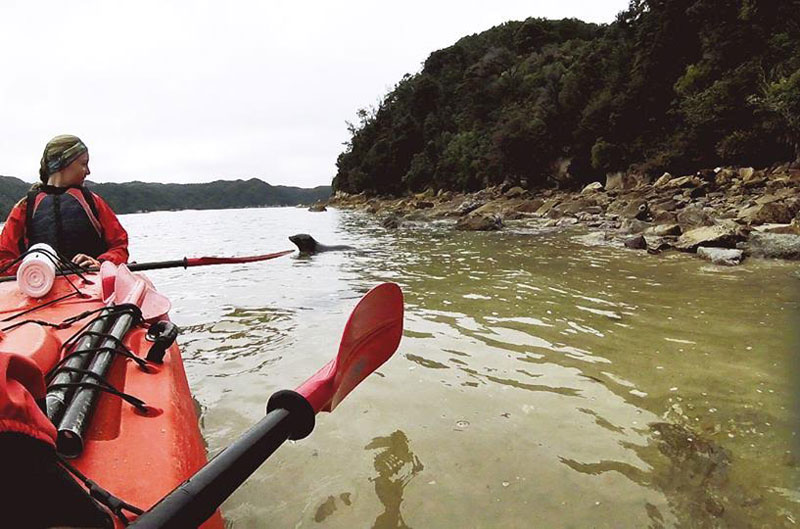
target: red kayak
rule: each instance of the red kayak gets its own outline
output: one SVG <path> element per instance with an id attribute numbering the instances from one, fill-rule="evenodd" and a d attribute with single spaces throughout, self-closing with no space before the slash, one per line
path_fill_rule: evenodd
<path id="1" fill-rule="evenodd" d="M 78 393 L 94 393 L 94 404 L 87 413 L 78 411 L 86 432 L 78 439 L 59 425 L 61 418 L 51 422 L 57 428 L 59 451 L 77 455 L 65 463 L 53 462 L 53 468 L 38 468 L 42 458 L 26 463 L 27 451 L 18 450 L 19 457 L 5 453 L 4 457 L 24 473 L 28 464 L 43 476 L 41 489 L 35 479 L 25 475 L 20 488 L 40 497 L 31 499 L 23 492 L 13 501 L 7 496 L 0 515 L 0 526 L 5 527 L 9 507 L 29 511 L 30 517 L 18 514 L 16 520 L 31 520 L 31 526 L 125 527 L 125 519 L 134 519 L 139 512 L 148 510 L 164 496 L 206 464 L 207 458 L 194 403 L 188 385 L 179 348 L 176 343 L 167 344 L 162 358 L 143 363 L 155 342 L 148 340 L 148 328 L 158 343 L 165 344 L 153 330 L 167 327 L 166 314 L 151 315 L 150 321 L 135 317 L 121 337 L 121 346 L 108 336 L 126 315 L 122 313 L 108 316 L 93 328 L 107 327 L 104 332 L 76 333 L 107 307 L 99 272 L 83 277 L 58 277 L 51 291 L 37 300 L 24 295 L 13 281 L 0 284 L 0 352 L 7 364 L 6 385 L 28 398 L 27 393 L 20 388 L 39 375 L 44 378 L 84 340 L 100 350 L 77 356 L 97 356 L 104 353 L 102 342 L 108 339 L 113 346 L 105 349 L 127 350 L 140 360 L 113 353 L 104 380 L 113 389 L 101 391 L 92 386 L 105 384 L 73 368 L 62 369 L 60 379 L 72 378 L 74 384 L 56 389 L 76 400 Z M 27 433 L 42 440 L 41 431 L 50 432 L 50 426 L 39 417 L 40 428 L 12 427 L 5 446 L 15 447 L 28 441 Z M 154 294 L 148 281 L 137 276 L 128 283 L 145 284 L 137 302 L 146 305 Z M 208 529 L 224 527 L 218 510 L 201 527 Z M 6 408 L 20 405 L 21 400 L 12 393 Z M 100 311 L 71 323 L 69 319 L 90 311 Z M 52 395 L 48 394 L 47 409 L 49 414 Z M 65 419 L 70 413 L 65 407 L 61 416 Z M 113 288 L 110 277 L 106 282 L 106 288 Z M 6 490 L 15 485 L 7 483 L 1 489 Z M 140 305 L 141 313 L 151 309 Z M 38 369 L 31 379 L 32 366 Z M 115 303 L 124 304 L 119 296 Z"/>
<path id="2" fill-rule="evenodd" d="M 0 493 L 0 527 L 31 528 L 122 528 L 131 522 L 131 529 L 195 528 L 222 529 L 224 525 L 218 507 L 247 477 L 287 439 L 300 440 L 312 432 L 317 412 L 331 412 L 355 387 L 393 355 L 401 340 L 403 325 L 403 295 L 397 284 L 383 283 L 371 289 L 355 306 L 345 327 L 337 355 L 294 391 L 282 390 L 270 396 L 267 415 L 208 463 L 179 349 L 175 343 L 177 329 L 168 319 L 169 301 L 155 291 L 146 277 L 132 274 L 127 267 L 105 263 L 98 273 L 58 276 L 50 292 L 37 299 L 21 293 L 15 281 L 0 285 L 0 469 L 0 479 L 5 481 Z"/>

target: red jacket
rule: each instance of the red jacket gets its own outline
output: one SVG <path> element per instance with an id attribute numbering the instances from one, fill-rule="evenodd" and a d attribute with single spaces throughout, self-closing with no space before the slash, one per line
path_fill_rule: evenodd
<path id="1" fill-rule="evenodd" d="M 92 193 L 98 214 L 98 219 L 102 227 L 103 236 L 108 248 L 105 252 L 98 256 L 92 256 L 101 261 L 110 261 L 116 264 L 126 263 L 129 257 L 127 233 L 120 223 L 115 214 L 105 201 L 96 194 Z M 19 243 L 23 238 L 27 247 L 26 226 L 26 220 L 27 200 L 23 199 L 13 207 L 0 234 L 0 271 L 20 255 Z M 15 274 L 19 264 L 15 264 L 14 266 L 5 271 L 4 275 Z"/>

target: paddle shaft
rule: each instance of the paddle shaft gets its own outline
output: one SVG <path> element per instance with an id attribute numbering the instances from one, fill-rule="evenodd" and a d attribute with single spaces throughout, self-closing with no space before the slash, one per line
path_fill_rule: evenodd
<path id="1" fill-rule="evenodd" d="M 95 348 L 102 338 L 94 333 L 104 333 L 112 323 L 108 310 L 104 310 L 99 316 L 89 327 L 84 335 L 77 342 L 71 352 L 75 352 Z M 48 417 L 54 424 L 58 424 L 67 406 L 67 401 L 71 391 L 66 388 L 57 388 L 47 391 L 46 400 L 46 411 Z M 62 366 L 73 369 L 85 369 L 95 354 L 84 353 L 71 356 Z M 82 375 L 72 371 L 61 371 L 54 377 L 50 384 L 60 384 L 77 382 Z"/>
<path id="2" fill-rule="evenodd" d="M 134 271 L 140 271 L 173 268 L 186 268 L 190 267 L 223 264 L 235 264 L 255 262 L 268 260 L 283 256 L 294 252 L 294 250 L 287 250 L 264 255 L 235 257 L 213 257 L 185 258 L 176 260 L 139 263 L 132 263 L 128 265 L 129 270 Z M 0 282 L 16 281 L 16 276 L 4 276 L 0 278 Z M 56 275 L 75 275 L 75 272 L 59 270 Z M 86 272 L 96 272 L 97 268 L 89 268 Z"/>
<path id="3" fill-rule="evenodd" d="M 291 391 L 280 391 L 270 399 L 270 406 L 279 406 L 268 411 L 267 415 L 232 444 L 222 451 L 193 476 L 181 484 L 147 512 L 137 518 L 129 527 L 137 529 L 196 528 L 210 517 L 223 502 L 279 447 L 289 438 L 298 439 L 306 436 L 313 429 L 314 413 L 307 401 L 300 395 Z"/>

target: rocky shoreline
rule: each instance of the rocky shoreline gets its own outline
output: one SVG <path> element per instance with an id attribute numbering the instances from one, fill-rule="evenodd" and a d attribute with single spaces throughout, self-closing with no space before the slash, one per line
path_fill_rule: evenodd
<path id="1" fill-rule="evenodd" d="M 400 198 L 374 197 L 336 193 L 327 204 L 340 208 L 361 209 L 379 216 L 384 227 L 395 229 L 410 221 L 455 220 L 455 230 L 498 230 L 512 222 L 552 228 L 582 225 L 591 231 L 580 239 L 588 245 L 607 244 L 656 253 L 673 250 L 695 253 L 700 257 L 721 265 L 737 265 L 747 256 L 800 260 L 800 169 L 783 165 L 766 169 L 726 167 L 699 171 L 694 175 L 676 176 L 666 173 L 654 181 L 635 175 L 620 173 L 607 176 L 605 184 L 594 182 L 577 191 L 551 189 L 532 191 L 508 185 L 500 185 L 469 194 L 432 190 Z"/>

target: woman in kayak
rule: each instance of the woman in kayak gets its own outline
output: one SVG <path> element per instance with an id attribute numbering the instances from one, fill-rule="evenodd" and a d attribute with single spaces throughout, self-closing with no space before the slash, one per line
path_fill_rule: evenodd
<path id="1" fill-rule="evenodd" d="M 46 146 L 41 160 L 39 173 L 41 182 L 34 185 L 25 197 L 18 202 L 11 211 L 0 235 L 0 271 L 11 263 L 35 243 L 46 243 L 67 259 L 80 266 L 99 266 L 101 261 L 110 261 L 118 265 L 128 261 L 128 237 L 113 211 L 102 198 L 83 187 L 85 178 L 90 174 L 88 148 L 77 136 L 61 135 L 52 139 Z M 18 263 L 3 273 L 14 273 Z"/>

